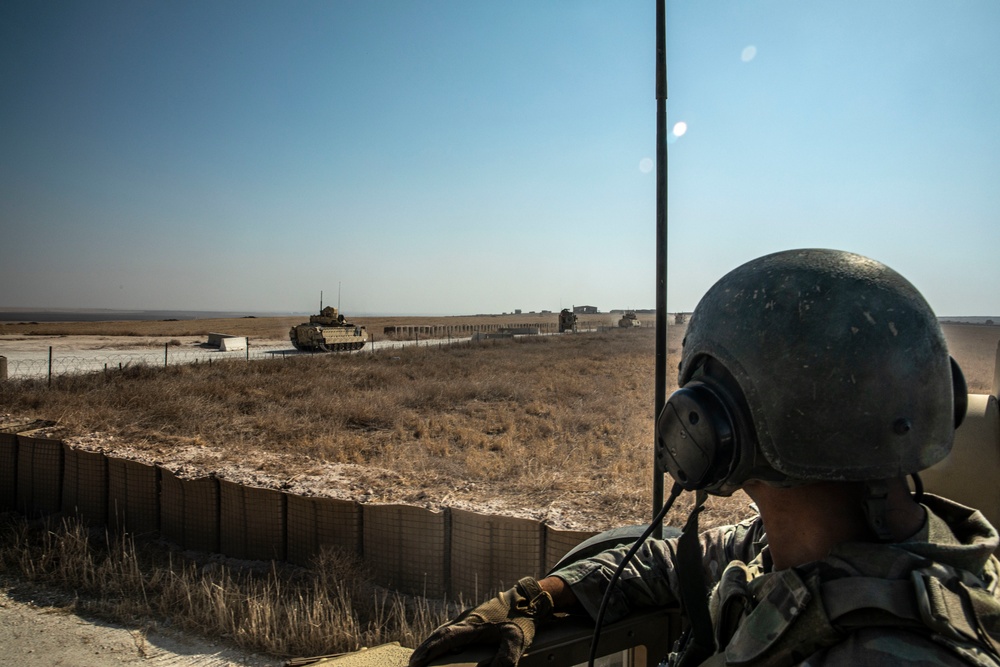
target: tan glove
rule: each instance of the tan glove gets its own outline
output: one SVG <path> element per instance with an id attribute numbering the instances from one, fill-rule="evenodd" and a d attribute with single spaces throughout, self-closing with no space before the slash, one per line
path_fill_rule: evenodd
<path id="1" fill-rule="evenodd" d="M 524 652 L 530 645 L 534 637 L 536 626 L 552 617 L 553 601 L 549 593 L 543 591 L 535 579 L 527 577 L 520 580 L 515 587 L 474 608 L 467 610 L 455 619 L 437 628 L 411 655 L 408 667 L 423 667 L 441 655 L 477 643 L 497 645 L 497 653 L 492 661 L 481 663 L 481 667 L 515 667 Z"/>

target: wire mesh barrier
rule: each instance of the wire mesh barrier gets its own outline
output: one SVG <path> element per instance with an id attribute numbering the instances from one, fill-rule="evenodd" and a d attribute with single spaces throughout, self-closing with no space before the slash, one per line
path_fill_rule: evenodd
<path id="1" fill-rule="evenodd" d="M 132 352 L 97 352 L 90 354 L 78 351 L 66 354 L 58 353 L 51 350 L 46 357 L 39 354 L 27 359 L 7 358 L 7 379 L 49 378 L 64 375 L 97 372 L 119 371 L 138 366 L 161 367 L 189 364 L 290 359 L 296 357 L 327 354 L 322 352 L 305 352 L 282 346 L 249 346 L 245 350 L 225 351 L 210 348 L 194 350 L 178 350 L 170 346 L 157 350 L 145 349 Z M 381 341 L 353 354 L 373 353 L 377 351 L 396 349 L 417 344 L 421 345 L 438 344 L 442 341 L 421 340 L 417 342 L 409 341 Z M 340 352 L 336 354 L 350 354 L 347 352 Z"/>
<path id="2" fill-rule="evenodd" d="M 570 549 L 595 533 L 557 529 L 537 520 L 480 514 L 459 509 L 361 503 L 334 498 L 301 496 L 273 489 L 240 485 L 208 475 L 189 479 L 165 468 L 72 447 L 34 423 L 0 425 L 0 510 L 14 510 L 31 517 L 50 515 L 74 516 L 91 525 L 106 525 L 135 534 L 154 534 L 182 548 L 250 560 L 280 560 L 305 565 L 326 548 L 338 548 L 361 557 L 380 584 L 405 592 L 439 598 L 478 599 L 512 586 L 521 575 L 542 576 Z"/>

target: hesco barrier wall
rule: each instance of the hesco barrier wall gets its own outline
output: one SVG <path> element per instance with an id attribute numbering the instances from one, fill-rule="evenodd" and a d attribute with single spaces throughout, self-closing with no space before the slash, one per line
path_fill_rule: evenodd
<path id="1" fill-rule="evenodd" d="M 138 535 L 155 533 L 185 550 L 216 553 L 239 559 L 284 561 L 306 566 L 323 548 L 338 548 L 357 555 L 366 563 L 377 583 L 405 592 L 436 598 L 476 600 L 512 586 L 522 575 L 541 577 L 566 553 L 594 532 L 558 530 L 534 520 L 482 514 L 456 509 L 432 510 L 414 506 L 365 504 L 331 498 L 298 496 L 277 490 L 244 486 L 209 476 L 192 479 L 178 477 L 168 469 L 74 448 L 44 434 L 39 422 L 0 426 L 0 511 L 17 511 L 29 517 L 59 514 L 76 517 L 90 525 L 106 525 Z"/>

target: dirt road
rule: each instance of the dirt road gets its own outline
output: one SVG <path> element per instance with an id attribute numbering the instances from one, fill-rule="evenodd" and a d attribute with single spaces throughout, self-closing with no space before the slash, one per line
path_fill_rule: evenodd
<path id="1" fill-rule="evenodd" d="M 124 627 L 81 617 L 67 610 L 73 601 L 69 598 L 44 593 L 3 576 L 0 584 L 0 666 L 37 667 L 117 667 L 125 665 L 149 665 L 157 667 L 279 667 L 285 661 L 234 650 L 219 644 L 168 630 L 150 630 Z"/>
<path id="2" fill-rule="evenodd" d="M 227 359 L 239 360 L 244 359 L 253 360 L 281 358 L 312 354 L 296 350 L 287 340 L 274 339 L 252 340 L 249 349 L 223 351 L 205 345 L 205 337 L 130 337 L 114 336 L 0 335 L 0 355 L 6 358 L 8 378 L 45 378 L 49 373 L 50 366 L 53 375 L 98 371 L 138 364 L 157 366 L 216 361 Z M 470 339 L 457 337 L 450 339 L 429 339 L 416 341 L 378 341 L 369 343 L 356 355 L 414 345 L 436 346 Z"/>

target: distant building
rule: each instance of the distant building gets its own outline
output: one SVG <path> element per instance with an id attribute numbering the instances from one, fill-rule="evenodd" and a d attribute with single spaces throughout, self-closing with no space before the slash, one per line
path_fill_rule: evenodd
<path id="1" fill-rule="evenodd" d="M 597 307 L 593 306 L 574 306 L 572 311 L 576 314 L 585 314 L 590 315 L 599 313 Z"/>

